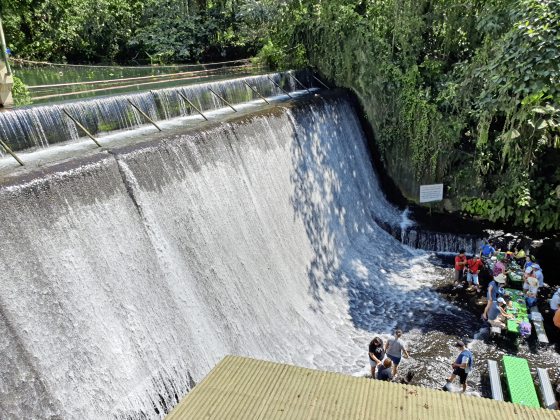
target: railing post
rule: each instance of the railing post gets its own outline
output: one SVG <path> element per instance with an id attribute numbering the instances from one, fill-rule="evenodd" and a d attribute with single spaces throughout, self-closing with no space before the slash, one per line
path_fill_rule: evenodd
<path id="1" fill-rule="evenodd" d="M 302 87 L 306 90 L 307 90 L 308 93 L 311 93 L 309 89 L 298 80 L 295 76 L 290 73 L 288 73 L 290 77 L 291 77 Z"/>
<path id="2" fill-rule="evenodd" d="M 62 109 L 62 110 L 78 127 L 82 129 L 89 138 L 93 140 L 98 147 L 102 147 L 101 145 L 95 137 L 89 132 L 85 126 L 84 126 L 75 118 L 63 108 Z"/>
<path id="3" fill-rule="evenodd" d="M 149 116 L 136 105 L 129 99 L 126 100 L 130 103 L 131 107 L 132 106 L 142 115 L 151 123 L 160 131 L 162 131 L 162 130 Z"/>
<path id="4" fill-rule="evenodd" d="M 255 88 L 250 85 L 244 80 L 242 81 L 253 91 L 263 100 L 268 104 L 270 104 L 270 102 L 255 89 L 257 88 Z"/>
<path id="5" fill-rule="evenodd" d="M 224 98 L 209 87 L 208 88 L 209 90 L 220 99 L 225 103 L 231 108 L 232 108 L 234 112 L 237 112 L 237 110 Z"/>
<path id="6" fill-rule="evenodd" d="M 185 95 L 180 92 L 177 92 L 180 97 L 182 98 L 193 108 L 207 121 L 208 121 L 208 119 L 196 105 L 188 99 Z"/>
<path id="7" fill-rule="evenodd" d="M 311 76 L 316 80 L 322 85 L 326 88 L 329 89 L 331 88 L 324 83 L 318 78 L 313 75 Z"/>
<path id="8" fill-rule="evenodd" d="M 267 78 L 276 86 L 283 92 L 288 96 L 291 98 L 293 98 L 293 97 L 290 93 L 285 90 L 269 76 L 267 74 Z"/>
<path id="9" fill-rule="evenodd" d="M 24 164 L 21 160 L 2 139 L 0 139 L 0 143 L 2 146 L 6 151 L 8 153 L 22 166 L 24 166 Z"/>

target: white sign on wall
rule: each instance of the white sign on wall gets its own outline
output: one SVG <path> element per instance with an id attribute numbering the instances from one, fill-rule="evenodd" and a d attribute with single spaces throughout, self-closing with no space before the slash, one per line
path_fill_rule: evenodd
<path id="1" fill-rule="evenodd" d="M 441 201 L 443 198 L 443 184 L 433 184 L 429 185 L 420 185 L 420 203 L 423 203 L 437 201 Z"/>

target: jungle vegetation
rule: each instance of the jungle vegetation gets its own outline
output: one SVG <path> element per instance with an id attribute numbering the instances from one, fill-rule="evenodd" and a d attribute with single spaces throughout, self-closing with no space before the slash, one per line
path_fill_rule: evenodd
<path id="1" fill-rule="evenodd" d="M 484 219 L 540 231 L 560 231 L 560 2 L 556 0 L 220 0 L 4 0 L 2 14 L 6 35 L 15 57 L 63 62 L 173 63 L 226 60 L 256 55 L 274 69 L 312 67 L 332 83 L 355 91 L 374 130 L 383 163 L 406 196 L 414 200 L 420 183 L 444 182 L 449 207 Z"/>
<path id="2" fill-rule="evenodd" d="M 383 159 L 390 174 L 410 198 L 416 196 L 419 183 L 444 182 L 452 207 L 477 217 L 538 231 L 560 231 L 560 2 L 556 0 L 329 0 L 323 1 L 301 0 L 285 4 L 270 39 L 261 52 L 272 66 L 285 67 L 311 66 L 338 85 L 348 87 L 357 93 L 372 124 Z"/>

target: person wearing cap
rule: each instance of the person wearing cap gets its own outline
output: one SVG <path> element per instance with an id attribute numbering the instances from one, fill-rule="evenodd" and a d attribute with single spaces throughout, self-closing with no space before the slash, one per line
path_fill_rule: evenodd
<path id="1" fill-rule="evenodd" d="M 454 363 L 452 363 L 453 372 L 451 376 L 447 379 L 446 383 L 442 389 L 447 391 L 450 384 L 454 381 L 458 375 L 464 392 L 466 391 L 466 380 L 468 375 L 472 369 L 473 363 L 474 361 L 472 353 L 466 348 L 465 343 L 461 341 L 457 341 L 455 345 L 461 352 L 456 359 Z"/>
<path id="2" fill-rule="evenodd" d="M 479 270 L 484 266 L 478 255 L 474 255 L 473 258 L 468 260 L 467 263 L 468 270 L 467 275 L 467 281 L 469 284 L 469 290 L 473 283 L 478 293 L 480 290 L 478 276 Z"/>
<path id="3" fill-rule="evenodd" d="M 535 263 L 534 262 L 531 266 L 533 273 L 537 279 L 538 281 L 538 285 L 539 287 L 543 287 L 544 285 L 544 276 L 541 268 L 539 264 Z"/>
<path id="4" fill-rule="evenodd" d="M 487 304 L 482 315 L 483 320 L 488 320 L 488 313 L 493 303 L 497 301 L 497 297 L 499 288 L 503 286 L 506 282 L 506 276 L 502 273 L 494 278 L 488 285 L 487 296 Z"/>
<path id="5" fill-rule="evenodd" d="M 505 321 L 510 318 L 513 318 L 513 315 L 506 313 L 506 300 L 502 297 L 498 297 L 496 302 L 493 303 L 488 313 L 488 323 L 492 326 L 496 326 L 500 328 L 506 328 Z"/>

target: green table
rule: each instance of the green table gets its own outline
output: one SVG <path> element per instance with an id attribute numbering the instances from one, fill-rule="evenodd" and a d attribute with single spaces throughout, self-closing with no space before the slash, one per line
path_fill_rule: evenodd
<path id="1" fill-rule="evenodd" d="M 522 286 L 523 282 L 523 273 L 519 271 L 515 271 L 513 272 L 509 272 L 508 274 L 508 278 L 510 282 L 513 286 L 520 287 Z"/>
<path id="2" fill-rule="evenodd" d="M 507 328 L 508 332 L 515 334 L 519 334 L 519 324 L 522 322 L 530 322 L 527 313 L 527 309 L 523 293 L 521 291 L 507 288 L 504 292 L 508 293 L 512 300 L 512 308 L 507 308 L 506 313 L 514 315 L 514 318 L 507 320 Z"/>
<path id="3" fill-rule="evenodd" d="M 506 377 L 511 400 L 511 402 L 520 404 L 531 407 L 540 408 L 540 404 L 536 392 L 527 360 L 524 359 L 505 355 L 503 359 L 504 372 Z"/>

